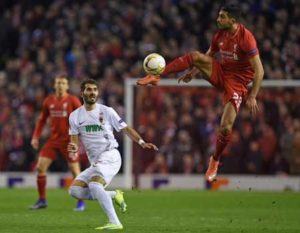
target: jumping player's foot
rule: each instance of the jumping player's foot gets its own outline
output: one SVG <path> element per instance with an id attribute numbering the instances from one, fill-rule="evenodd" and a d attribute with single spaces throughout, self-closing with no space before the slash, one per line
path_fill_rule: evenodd
<path id="1" fill-rule="evenodd" d="M 148 84 L 156 86 L 156 84 L 157 86 L 160 80 L 160 77 L 159 76 L 151 75 L 150 74 L 144 77 L 145 78 L 140 79 L 137 81 L 137 85 L 144 86 L 148 85 Z"/>
<path id="2" fill-rule="evenodd" d="M 120 190 L 116 190 L 116 195 L 114 199 L 116 203 L 120 208 L 123 213 L 125 213 L 127 209 L 127 204 L 125 202 L 123 194 L 125 193 Z"/>
<path id="3" fill-rule="evenodd" d="M 84 211 L 86 206 L 85 207 L 85 202 L 81 200 L 78 200 L 76 206 L 73 210 L 77 212 L 79 212 Z"/>
<path id="4" fill-rule="evenodd" d="M 211 156 L 209 161 L 209 165 L 205 175 L 205 177 L 207 181 L 212 182 L 216 180 L 217 172 L 219 164 L 219 161 L 216 160 L 212 157 L 214 156 Z"/>
<path id="5" fill-rule="evenodd" d="M 35 204 L 29 207 L 29 209 L 34 210 L 40 209 L 47 208 L 48 205 L 46 200 L 44 199 L 39 199 Z"/>
<path id="6" fill-rule="evenodd" d="M 111 223 L 108 223 L 104 225 L 105 226 L 95 228 L 95 230 L 121 230 L 123 229 L 123 225 L 121 224 L 119 225 Z"/>

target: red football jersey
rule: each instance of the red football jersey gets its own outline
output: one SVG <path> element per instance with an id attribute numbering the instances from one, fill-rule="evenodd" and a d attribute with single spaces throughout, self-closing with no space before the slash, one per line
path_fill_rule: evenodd
<path id="1" fill-rule="evenodd" d="M 44 126 L 49 116 L 50 120 L 51 134 L 49 140 L 53 140 L 54 142 L 61 143 L 65 143 L 69 140 L 69 136 L 68 132 L 69 128 L 69 123 L 68 119 L 71 112 L 78 108 L 81 104 L 79 99 L 75 96 L 68 94 L 62 97 L 58 97 L 55 95 L 50 95 L 43 100 L 42 110 L 35 127 L 33 135 L 33 138 L 39 139 Z"/>
<path id="2" fill-rule="evenodd" d="M 218 53 L 219 57 L 217 57 L 218 62 L 219 62 L 224 73 L 224 78 L 232 78 L 237 79 L 247 84 L 253 79 L 254 71 L 249 61 L 250 58 L 258 54 L 258 50 L 257 46 L 256 41 L 252 33 L 241 24 L 239 23 L 237 31 L 233 34 L 225 30 L 220 30 L 214 35 L 211 46 L 211 52 L 214 54 Z"/>

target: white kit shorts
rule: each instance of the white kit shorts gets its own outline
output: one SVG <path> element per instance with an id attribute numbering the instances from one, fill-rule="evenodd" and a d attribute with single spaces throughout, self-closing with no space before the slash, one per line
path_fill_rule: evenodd
<path id="1" fill-rule="evenodd" d="M 76 180 L 80 180 L 86 183 L 87 185 L 91 180 L 91 178 L 95 176 L 99 176 L 103 178 L 106 182 L 105 187 L 110 183 L 113 177 L 117 174 L 120 169 L 121 165 L 121 157 L 119 151 L 116 149 L 111 149 L 113 150 L 106 151 L 102 153 L 97 162 L 93 163 L 90 167 L 86 169 L 82 172 L 76 177 Z"/>

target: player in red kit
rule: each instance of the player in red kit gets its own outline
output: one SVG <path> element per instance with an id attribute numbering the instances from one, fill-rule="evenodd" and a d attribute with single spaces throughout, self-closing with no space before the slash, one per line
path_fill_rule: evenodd
<path id="1" fill-rule="evenodd" d="M 241 104 L 244 100 L 251 113 L 255 115 L 258 110 L 258 106 L 256 101 L 256 97 L 260 88 L 264 73 L 255 39 L 252 33 L 242 24 L 238 22 L 241 12 L 237 4 L 226 4 L 220 10 L 216 21 L 219 29 L 213 37 L 209 50 L 204 54 L 197 51 L 189 53 L 170 62 L 166 67 L 162 75 L 166 75 L 183 71 L 190 68 L 191 70 L 178 79 L 179 84 L 182 81 L 187 83 L 193 79 L 197 74 L 201 73 L 205 79 L 218 89 L 224 93 L 223 98 L 224 110 L 222 115 L 214 154 L 210 158 L 208 168 L 205 175 L 206 179 L 211 182 L 216 179 L 217 172 L 221 155 L 225 147 L 229 143 L 232 129 L 234 123 Z M 160 77 L 151 75 L 147 75 L 146 77 L 137 81 L 138 85 L 144 86 L 149 84 L 156 85 L 159 83 Z M 254 82 L 249 94 L 247 86 L 250 82 Z"/>
<path id="2" fill-rule="evenodd" d="M 67 150 L 67 146 L 69 142 L 69 138 L 68 131 L 69 127 L 68 118 L 71 112 L 78 108 L 81 104 L 80 100 L 76 97 L 67 93 L 68 87 L 68 80 L 66 76 L 56 76 L 54 86 L 55 94 L 49 96 L 44 100 L 41 113 L 36 124 L 33 134 L 31 142 L 32 147 L 37 150 L 39 147 L 39 140 L 44 126 L 48 118 L 50 119 L 51 135 L 40 151 L 37 164 L 37 185 L 39 197 L 38 201 L 34 205 L 29 208 L 34 209 L 47 208 L 46 191 L 46 173 L 49 167 L 58 154 L 63 155 L 66 160 L 73 175 L 75 178 L 80 172 L 79 157 L 69 157 L 69 154 Z M 75 210 L 80 211 L 84 210 L 85 206 L 84 202 L 79 199 Z"/>

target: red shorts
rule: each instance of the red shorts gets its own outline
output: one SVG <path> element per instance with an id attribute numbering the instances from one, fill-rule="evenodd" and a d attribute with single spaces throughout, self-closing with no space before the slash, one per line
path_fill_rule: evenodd
<path id="1" fill-rule="evenodd" d="M 52 160 L 55 160 L 58 154 L 59 154 L 63 155 L 64 159 L 69 163 L 79 162 L 79 156 L 78 156 L 74 159 L 70 158 L 68 154 L 67 147 L 68 142 L 66 143 L 59 143 L 48 140 L 42 148 L 39 154 L 39 156 L 48 158 Z"/>
<path id="2" fill-rule="evenodd" d="M 223 91 L 223 105 L 228 104 L 226 103 L 231 102 L 235 108 L 236 112 L 238 112 L 241 104 L 248 91 L 247 85 L 244 83 L 238 80 L 233 76 L 235 75 L 225 75 L 220 65 L 217 61 L 213 60 L 212 67 L 212 74 L 209 81 L 213 86 L 222 91 Z"/>

